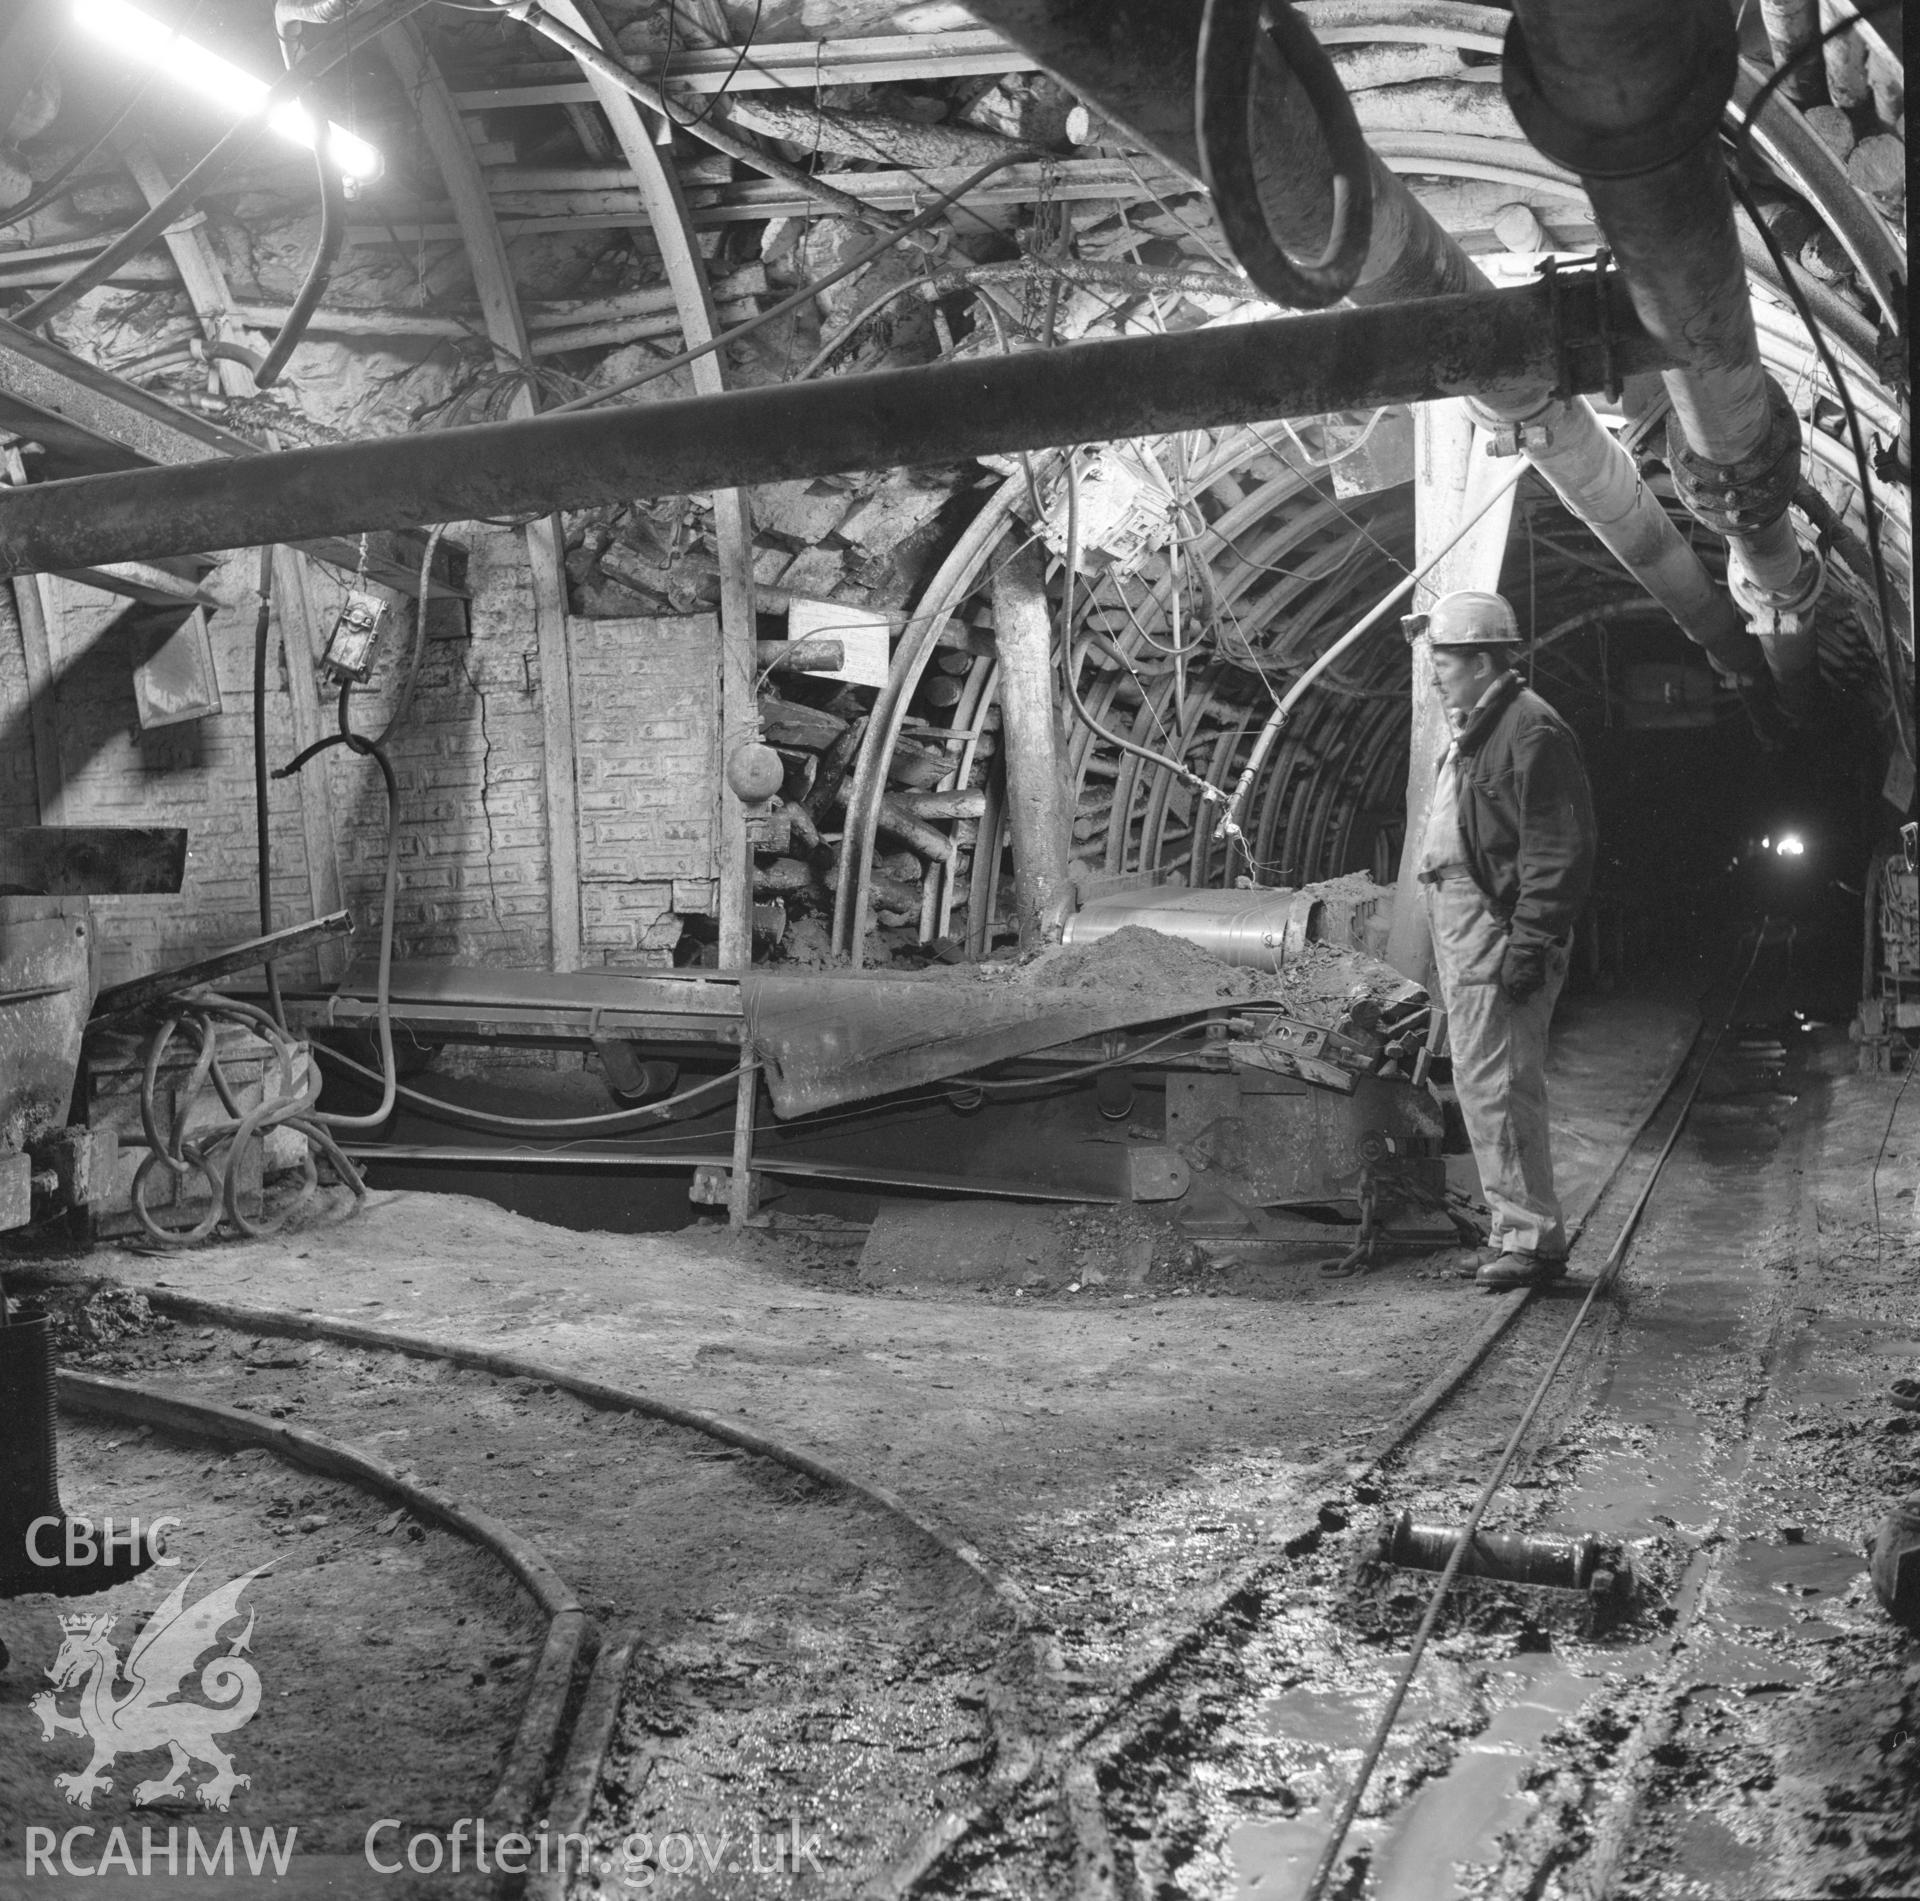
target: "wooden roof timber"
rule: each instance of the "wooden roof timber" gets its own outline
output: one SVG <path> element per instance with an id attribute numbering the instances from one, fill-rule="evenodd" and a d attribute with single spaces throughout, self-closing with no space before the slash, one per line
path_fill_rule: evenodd
<path id="1" fill-rule="evenodd" d="M 759 44 L 741 61 L 734 46 L 681 51 L 668 63 L 627 61 L 636 76 L 684 90 L 702 92 L 795 89 L 997 74 L 1035 69 L 1032 56 L 988 28 L 977 28 L 925 34 L 892 34 L 863 38 Z M 467 86 L 453 80 L 453 103 L 465 112 L 594 102 L 596 94 L 570 63 L 538 62 L 515 67 L 509 82 Z"/>

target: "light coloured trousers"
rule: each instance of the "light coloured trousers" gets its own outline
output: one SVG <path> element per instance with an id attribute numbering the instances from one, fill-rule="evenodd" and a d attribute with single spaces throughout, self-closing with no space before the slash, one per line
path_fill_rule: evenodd
<path id="1" fill-rule="evenodd" d="M 1568 1246 L 1562 1212 L 1554 1187 L 1545 1070 L 1549 1023 L 1567 974 L 1571 941 L 1549 948 L 1543 987 L 1521 1005 L 1512 1002 L 1498 983 L 1507 936 L 1477 885 L 1462 875 L 1424 886 L 1442 1002 L 1448 1013 L 1454 1084 L 1492 1218 L 1490 1244 L 1505 1250 L 1564 1256 Z"/>

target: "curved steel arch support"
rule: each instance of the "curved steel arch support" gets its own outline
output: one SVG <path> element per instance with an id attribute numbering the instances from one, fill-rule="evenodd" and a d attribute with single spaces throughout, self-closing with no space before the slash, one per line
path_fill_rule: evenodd
<path id="1" fill-rule="evenodd" d="M 531 521 L 521 532 L 532 579 L 536 646 L 539 665 L 549 861 L 550 957 L 556 971 L 577 969 L 582 954 L 575 743 L 566 618 L 564 542 L 557 514 Z M 498 358 L 528 370 L 532 361 L 528 335 L 503 241 L 472 146 L 437 63 L 414 23 L 402 22 L 380 35 L 381 50 L 420 111 L 422 129 L 455 212 L 479 297 L 486 335 Z M 510 413 L 515 418 L 533 417 L 539 405 L 530 375 L 514 391 Z"/>
<path id="2" fill-rule="evenodd" d="M 581 68 L 635 178 L 675 299 L 684 345 L 691 350 L 711 342 L 719 326 L 710 283 L 694 234 L 690 210 L 676 173 L 664 158 L 633 98 L 583 61 Z M 716 555 L 721 585 L 722 701 L 721 755 L 726 759 L 756 736 L 751 515 L 747 490 L 731 488 L 713 491 Z M 723 969 L 751 963 L 751 858 L 746 829 L 746 809 L 722 776 L 720 831 L 720 959 Z M 542 0 L 546 11 L 608 52 L 616 51 L 613 37 L 591 0 Z M 718 394 L 727 387 L 720 352 L 711 352 L 691 364 L 691 377 L 700 395 Z"/>

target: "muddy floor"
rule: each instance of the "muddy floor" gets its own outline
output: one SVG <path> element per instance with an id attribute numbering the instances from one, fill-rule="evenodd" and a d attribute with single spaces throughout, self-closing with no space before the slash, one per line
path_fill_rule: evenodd
<path id="1" fill-rule="evenodd" d="M 929 1893 L 1277 1896 L 1298 1892 L 1418 1616 L 1419 1579 L 1361 1579 L 1355 1567 L 1394 1512 L 1457 1523 L 1572 1313 L 1564 1293 L 1535 1299 L 1462 1392 L 1392 1464 L 1356 1484 L 1357 1451 L 1485 1327 L 1490 1303 L 1428 1256 L 1406 1255 L 1353 1282 L 1327 1282 L 1310 1264 L 1189 1247 L 1105 1210 L 1068 1214 L 1058 1272 L 1027 1286 L 887 1290 L 862 1283 L 860 1226 L 831 1218 L 650 1236 L 563 1232 L 457 1196 L 383 1195 L 352 1219 L 334 1205 L 298 1235 L 163 1258 L 112 1250 L 48 1265 L 55 1280 L 175 1289 L 507 1350 L 750 1425 L 901 1496 L 1006 1573 L 1038 1608 L 1053 1657 L 1015 1683 L 992 1608 L 896 1523 L 686 1440 L 463 1373 L 332 1346 L 249 1372 L 250 1338 L 108 1343 L 128 1370 L 364 1441 L 535 1535 L 597 1616 L 645 1637 L 595 1813 L 602 1838 L 672 1833 L 814 1846 L 822 1875 L 635 1865 L 607 1893 L 852 1893 L 937 1814 L 993 1810 L 929 1879 Z M 1497 1523 L 1609 1537 L 1630 1555 L 1635 1595 L 1603 1629 L 1582 1609 L 1479 1590 L 1442 1629 L 1350 1843 L 1368 1894 L 1887 1895 L 1920 1890 L 1914 1827 L 1919 1650 L 1877 1612 L 1858 1551 L 1871 1517 L 1915 1473 L 1920 1441 L 1883 1396 L 1920 1349 L 1920 1252 L 1912 1219 L 1920 1093 L 1909 1094 L 1870 1176 L 1900 1080 L 1855 1075 L 1845 1041 L 1791 1024 L 1740 1029 L 1711 1078 L 1626 1273 L 1543 1412 Z M 1684 1013 L 1596 1005 L 1560 1039 L 1563 1171 L 1595 1206 L 1574 1279 L 1606 1250 L 1629 1180 L 1601 1193 L 1648 1100 L 1649 1053 L 1685 1049 Z M 459 1803 L 500 1742 L 478 1703 L 460 1743 L 475 1764 L 421 1802 Z M 160 1455 L 122 1445 L 74 1466 L 92 1489 Z M 0 1772 L 37 1789 L 55 1750 L 28 1738 Z M 391 1542 L 340 1506 L 359 1543 Z"/>

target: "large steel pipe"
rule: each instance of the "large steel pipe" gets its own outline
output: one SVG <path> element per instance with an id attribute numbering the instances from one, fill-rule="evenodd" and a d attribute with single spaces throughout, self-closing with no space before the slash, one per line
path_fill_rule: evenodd
<path id="1" fill-rule="evenodd" d="M 1800 548 L 1787 513 L 1802 461 L 1799 418 L 1763 370 L 1731 192 L 1717 137 L 1738 66 L 1734 18 L 1722 0 L 1613 0 L 1602 9 L 1585 0 L 1518 0 L 1502 72 L 1508 96 L 1529 139 L 1548 157 L 1579 172 L 1646 326 L 1673 354 L 1664 378 L 1673 409 L 1669 459 L 1682 497 L 1696 517 L 1729 542 L 1731 584 L 1791 705 L 1812 685 L 1814 603 L 1819 592 L 1819 563 Z"/>
<path id="2" fill-rule="evenodd" d="M 384 528 L 502 516 L 1103 440 L 1207 429 L 1465 395 L 1520 379 L 1593 390 L 1605 379 L 1600 326 L 1612 337 L 1612 368 L 1622 375 L 1660 368 L 1668 359 L 1644 337 L 1622 287 L 1588 281 L 1553 302 L 1536 286 L 1374 308 L 1330 311 L 1213 330 L 1079 345 L 1057 350 L 320 447 L 255 457 L 38 484 L 0 494 L 0 572 L 47 570 Z"/>
<path id="3" fill-rule="evenodd" d="M 1628 452 L 1606 435 L 1588 405 L 1549 377 L 1531 378 L 1516 372 L 1476 393 L 1483 413 L 1505 426 L 1576 516 L 1589 524 L 1724 674 L 1738 679 L 1763 672 L 1761 652 L 1736 611 L 1640 480 Z M 969 0 L 969 8 L 1033 54 L 1036 60 L 1173 163 L 1199 177 L 1192 92 L 1205 0 Z M 1257 46 L 1253 87 L 1260 109 L 1254 150 L 1262 207 L 1279 242 L 1295 256 L 1316 254 L 1326 241 L 1332 217 L 1334 179 L 1311 103 L 1263 39 Z M 1460 294 L 1489 282 L 1462 249 L 1376 154 L 1371 166 L 1374 207 L 1371 246 L 1349 302 L 1358 305 Z M 1631 497 L 1626 517 L 1616 513 L 1623 496 Z M 1409 9 L 1407 25 L 1419 26 L 1418 9 Z"/>

